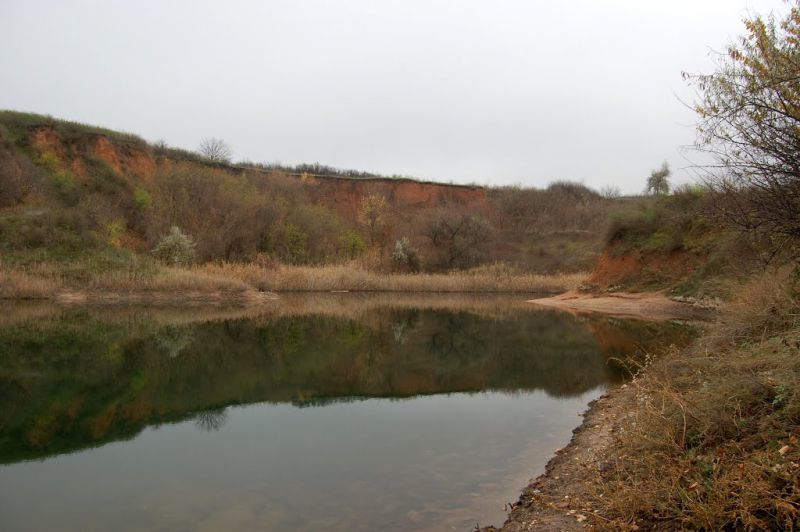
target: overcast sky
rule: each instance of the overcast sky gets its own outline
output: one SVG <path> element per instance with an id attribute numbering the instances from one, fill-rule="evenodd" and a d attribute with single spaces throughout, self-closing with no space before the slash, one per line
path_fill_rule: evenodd
<path id="1" fill-rule="evenodd" d="M 678 182 L 689 175 L 681 148 L 694 142 L 694 117 L 678 100 L 693 98 L 680 76 L 683 70 L 698 72 L 712 70 L 710 50 L 720 50 L 744 30 L 740 20 L 749 13 L 786 12 L 782 0 L 575 0 L 567 2 L 522 0 L 274 1 L 74 1 L 0 0 L 0 108 L 31 111 L 137 133 L 149 140 L 164 139 L 171 145 L 194 150 L 203 137 L 222 137 L 233 147 L 234 158 L 291 164 L 309 162 L 461 183 L 543 185 L 557 179 L 578 180 L 597 188 L 614 183 L 627 193 L 640 191 L 650 170 L 667 159 Z"/>

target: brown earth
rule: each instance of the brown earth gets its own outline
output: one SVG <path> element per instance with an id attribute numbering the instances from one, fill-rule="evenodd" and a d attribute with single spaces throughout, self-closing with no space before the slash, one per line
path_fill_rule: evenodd
<path id="1" fill-rule="evenodd" d="M 624 317 L 633 317 L 654 320 L 685 319 L 701 319 L 709 316 L 709 310 L 696 307 L 690 304 L 673 301 L 660 292 L 629 293 L 619 292 L 600 295 L 587 294 L 571 291 L 552 297 L 530 300 L 533 304 L 560 309 L 575 313 L 595 312 Z"/>
<path id="2" fill-rule="evenodd" d="M 412 208 L 417 209 L 430 208 L 453 202 L 465 205 L 484 214 L 488 214 L 489 206 L 485 189 L 479 187 L 422 182 L 405 179 L 365 179 L 331 178 L 314 178 L 314 182 L 324 191 L 325 203 L 339 214 L 348 219 L 355 220 L 363 197 L 373 194 L 383 195 L 391 205 L 398 209 Z"/>
<path id="3" fill-rule="evenodd" d="M 684 251 L 675 251 L 668 253 L 658 253 L 644 254 L 638 251 L 621 253 L 614 245 L 609 245 L 604 252 L 591 275 L 587 279 L 587 285 L 599 289 L 605 289 L 616 286 L 626 286 L 644 281 L 649 281 L 662 284 L 666 281 L 674 281 L 688 278 L 697 266 L 698 258 Z"/>
<path id="4" fill-rule="evenodd" d="M 403 178 L 367 178 L 317 177 L 300 178 L 321 188 L 319 196 L 321 202 L 347 219 L 355 220 L 363 197 L 372 194 L 382 194 L 395 210 L 433 208 L 452 201 L 487 215 L 490 209 L 485 188 L 481 187 L 417 181 Z M 30 134 L 31 145 L 41 155 L 45 153 L 55 154 L 64 168 L 69 168 L 78 176 L 86 176 L 84 159 L 91 158 L 102 160 L 117 172 L 133 181 L 149 182 L 155 172 L 160 168 L 168 168 L 178 163 L 204 167 L 202 163 L 171 160 L 167 157 L 155 157 L 150 148 L 115 143 L 114 139 L 98 134 L 91 135 L 91 141 L 86 145 L 77 145 L 64 142 L 53 127 L 43 126 L 32 130 Z M 273 172 L 235 166 L 213 165 L 221 171 L 239 173 L 243 170 L 263 173 L 265 179 L 270 179 Z"/>

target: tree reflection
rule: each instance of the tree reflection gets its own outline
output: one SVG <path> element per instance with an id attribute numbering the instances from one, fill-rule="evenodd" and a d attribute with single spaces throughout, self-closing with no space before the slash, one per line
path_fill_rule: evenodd
<path id="1" fill-rule="evenodd" d="M 212 409 L 202 411 L 197 414 L 194 419 L 194 423 L 197 428 L 205 432 L 211 432 L 220 430 L 227 420 L 227 409 L 223 406 L 222 408 Z"/>
<path id="2" fill-rule="evenodd" d="M 654 345 L 672 342 L 681 331 L 668 324 L 650 324 L 604 319 L 581 319 L 551 311 L 520 311 L 488 316 L 477 313 L 442 309 L 397 309 L 377 307 L 358 317 L 317 314 L 279 316 L 266 319 L 228 319 L 181 325 L 181 314 L 169 324 L 138 320 L 112 321 L 103 315 L 69 311 L 49 319 L 0 328 L 0 463 L 38 457 L 131 437 L 148 425 L 191 420 L 200 431 L 217 431 L 227 422 L 226 406 L 267 401 L 309 406 L 369 397 L 399 398 L 452 392 L 542 390 L 552 396 L 569 397 L 622 378 L 622 369 L 606 362 Z M 115 357 L 106 356 L 113 345 Z M 179 356 L 191 348 L 191 356 Z"/>
<path id="3" fill-rule="evenodd" d="M 194 338 L 192 328 L 188 326 L 165 326 L 153 337 L 159 349 L 165 353 L 170 358 L 174 358 L 180 355 L 192 342 Z"/>

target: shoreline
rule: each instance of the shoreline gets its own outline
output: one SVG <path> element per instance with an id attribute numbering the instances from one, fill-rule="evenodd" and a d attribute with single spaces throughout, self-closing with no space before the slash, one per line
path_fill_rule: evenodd
<path id="1" fill-rule="evenodd" d="M 627 407 L 634 399 L 634 390 L 626 383 L 608 390 L 598 398 L 588 403 L 586 410 L 580 414 L 584 419 L 573 431 L 570 440 L 565 447 L 556 450 L 545 466 L 545 471 L 533 479 L 523 488 L 518 500 L 510 505 L 511 509 L 505 522 L 500 527 L 490 526 L 481 528 L 480 532 L 518 532 L 532 530 L 582 530 L 595 519 L 603 519 L 583 502 L 590 479 L 600 476 L 606 465 L 606 458 L 615 433 L 630 411 Z M 694 320 L 708 319 L 714 310 L 672 300 L 657 292 L 633 293 L 620 292 L 605 295 L 583 294 L 571 291 L 554 296 L 528 300 L 533 305 L 561 310 L 573 314 L 597 314 L 660 321 L 677 319 Z"/>
<path id="2" fill-rule="evenodd" d="M 524 487 L 518 500 L 514 503 L 506 520 L 500 527 L 490 526 L 480 528 L 481 532 L 516 532 L 532 530 L 581 530 L 595 518 L 600 518 L 592 509 L 581 502 L 584 498 L 587 480 L 600 473 L 606 465 L 603 458 L 610 447 L 616 430 L 628 411 L 624 406 L 631 400 L 634 392 L 630 386 L 624 384 L 606 392 L 599 398 L 590 402 L 582 415 L 584 420 L 573 431 L 572 437 L 566 446 L 556 451 L 545 467 L 545 471 Z"/>

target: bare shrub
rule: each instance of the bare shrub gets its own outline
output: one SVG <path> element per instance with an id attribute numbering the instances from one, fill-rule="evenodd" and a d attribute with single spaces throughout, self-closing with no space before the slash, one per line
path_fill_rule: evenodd
<path id="1" fill-rule="evenodd" d="M 468 267 L 478 264 L 486 254 L 489 241 L 492 231 L 490 224 L 484 219 L 467 211 L 462 207 L 451 205 L 439 209 L 430 215 L 424 230 L 433 248 L 431 259 L 431 263 L 434 267 L 449 270 Z"/>
<path id="2" fill-rule="evenodd" d="M 614 185 L 605 185 L 600 191 L 600 195 L 607 199 L 615 199 L 621 197 L 622 195 L 621 191 L 619 187 Z"/>

